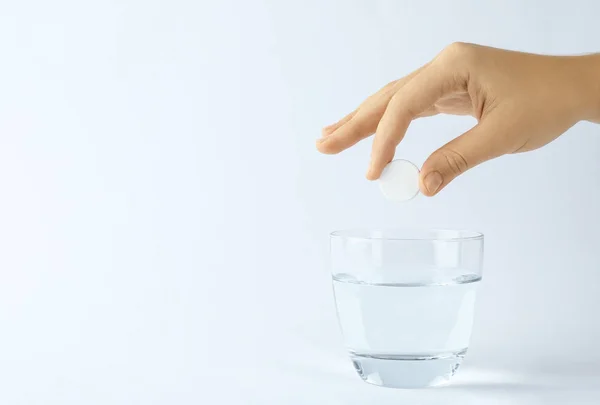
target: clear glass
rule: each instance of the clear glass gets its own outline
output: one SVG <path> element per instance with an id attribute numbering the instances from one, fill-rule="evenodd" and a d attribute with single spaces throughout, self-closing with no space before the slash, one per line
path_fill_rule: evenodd
<path id="1" fill-rule="evenodd" d="M 415 388 L 442 385 L 448 382 L 458 369 L 468 349 L 472 326 L 476 289 L 482 277 L 483 235 L 479 232 L 451 230 L 358 230 L 334 231 L 331 236 L 332 279 L 338 317 L 345 344 L 357 372 L 364 381 L 377 385 L 398 388 Z"/>

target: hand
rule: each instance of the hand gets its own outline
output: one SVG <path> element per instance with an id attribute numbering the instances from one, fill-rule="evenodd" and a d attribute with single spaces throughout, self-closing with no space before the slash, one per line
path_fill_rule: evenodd
<path id="1" fill-rule="evenodd" d="M 393 159 L 396 146 L 401 142 L 412 120 L 437 114 L 470 115 L 479 121 L 473 128 L 434 152 L 425 162 L 421 171 L 420 186 L 422 193 L 428 196 L 435 195 L 461 173 L 487 160 L 506 154 L 530 151 L 551 142 L 580 120 L 600 121 L 600 55 L 573 56 L 565 57 L 528 54 L 469 44 L 456 43 L 449 46 L 430 62 L 406 77 L 390 83 L 368 98 L 354 111 L 338 122 L 323 129 L 322 138 L 317 141 L 317 150 L 327 154 L 338 153 L 375 133 L 367 179 L 378 179 L 385 165 Z"/>

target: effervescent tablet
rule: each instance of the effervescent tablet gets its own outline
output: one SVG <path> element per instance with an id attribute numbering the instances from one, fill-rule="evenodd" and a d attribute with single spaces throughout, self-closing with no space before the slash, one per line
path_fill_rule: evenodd
<path id="1" fill-rule="evenodd" d="M 398 202 L 410 200 L 418 194 L 419 190 L 419 170 L 417 166 L 411 162 L 406 160 L 398 159 L 390 162 L 384 169 L 379 180 L 379 185 L 382 192 L 387 199 Z"/>

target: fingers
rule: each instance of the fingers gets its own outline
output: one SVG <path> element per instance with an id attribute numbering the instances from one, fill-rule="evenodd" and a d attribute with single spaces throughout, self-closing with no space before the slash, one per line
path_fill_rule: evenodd
<path id="1" fill-rule="evenodd" d="M 322 137 L 325 137 L 330 135 L 337 129 L 352 119 L 353 116 L 357 113 L 358 109 L 357 107 L 357 109 L 353 111 L 349 114 L 347 115 L 339 121 L 331 125 L 324 127 L 322 131 Z"/>
<path id="2" fill-rule="evenodd" d="M 443 96 L 454 90 L 462 84 L 460 77 L 455 72 L 436 64 L 430 64 L 403 87 L 397 91 L 390 100 L 377 128 L 372 150 L 371 161 L 367 175 L 367 179 L 374 180 L 379 178 L 384 167 L 393 159 L 396 147 L 403 138 L 412 120 L 418 117 L 425 112 L 430 111 L 434 103 Z"/>
<path id="3" fill-rule="evenodd" d="M 379 99 L 374 105 L 362 107 L 352 118 L 329 135 L 322 138 L 317 141 L 317 149 L 321 152 L 327 154 L 333 154 L 338 153 L 352 146 L 361 140 L 367 138 L 375 132 L 378 123 L 385 110 L 385 107 L 390 97 Z"/>
<path id="4" fill-rule="evenodd" d="M 420 188 L 422 193 L 427 196 L 432 196 L 438 193 L 453 180 L 461 174 L 479 164 L 507 153 L 506 147 L 497 140 L 505 139 L 505 134 L 508 129 L 498 120 L 494 120 L 490 118 L 480 123 L 459 137 L 453 140 L 436 151 L 427 159 L 422 168 L 420 176 Z"/>
<path id="5" fill-rule="evenodd" d="M 377 126 L 383 115 L 390 100 L 398 90 L 408 83 L 424 69 L 427 64 L 401 79 L 389 83 L 367 99 L 353 112 L 349 114 L 338 122 L 323 129 L 323 137 L 317 141 L 317 147 L 320 152 L 328 154 L 338 153 L 344 150 L 375 133 Z"/>
<path id="6" fill-rule="evenodd" d="M 364 101 L 359 108 L 336 123 L 323 129 L 323 137 L 317 141 L 317 148 L 321 153 L 332 154 L 339 153 L 374 133 L 378 123 L 382 116 L 386 106 L 392 96 L 399 81 L 395 81 L 389 83 L 373 95 Z"/>

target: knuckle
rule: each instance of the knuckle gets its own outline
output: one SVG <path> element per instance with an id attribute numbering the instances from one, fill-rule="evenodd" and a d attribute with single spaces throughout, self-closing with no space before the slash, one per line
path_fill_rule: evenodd
<path id="1" fill-rule="evenodd" d="M 465 172 L 469 167 L 468 161 L 466 159 L 461 153 L 455 150 L 448 148 L 443 148 L 438 151 L 439 157 L 441 161 L 445 162 L 449 170 L 453 175 L 457 176 Z"/>
<path id="2" fill-rule="evenodd" d="M 475 50 L 474 45 L 468 43 L 462 42 L 454 42 L 449 45 L 445 47 L 437 58 L 446 63 L 456 64 L 457 63 L 463 63 L 472 61 Z"/>
<path id="3" fill-rule="evenodd" d="M 463 42 L 454 42 L 450 44 L 444 49 L 444 52 L 456 55 L 464 54 L 466 52 L 470 49 L 471 45 L 467 43 Z"/>

